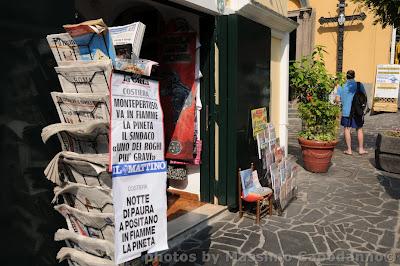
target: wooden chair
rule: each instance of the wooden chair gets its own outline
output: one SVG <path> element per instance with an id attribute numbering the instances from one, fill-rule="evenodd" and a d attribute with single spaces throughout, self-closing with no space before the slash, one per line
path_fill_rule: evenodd
<path id="1" fill-rule="evenodd" d="M 238 174 L 238 193 L 239 205 L 239 218 L 242 218 L 244 213 L 246 212 L 247 214 L 254 215 L 254 213 L 247 211 L 244 210 L 244 203 L 246 202 L 250 204 L 254 204 L 255 202 L 256 208 L 256 214 L 255 212 L 256 220 L 256 224 L 260 224 L 260 218 L 267 214 L 272 215 L 272 203 L 273 193 L 271 193 L 265 196 L 254 197 L 254 199 L 250 199 L 244 198 L 242 187 L 241 173 L 241 169 L 239 167 Z M 250 168 L 252 173 L 254 171 L 254 167 L 253 163 L 252 163 Z M 262 206 L 263 201 L 264 202 L 268 202 L 268 206 Z"/>

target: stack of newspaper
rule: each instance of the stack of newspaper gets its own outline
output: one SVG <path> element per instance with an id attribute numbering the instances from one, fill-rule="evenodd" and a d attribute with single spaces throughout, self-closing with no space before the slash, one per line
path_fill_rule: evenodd
<path id="1" fill-rule="evenodd" d="M 111 77 L 113 66 L 136 67 L 144 73 L 150 74 L 152 65 L 156 62 L 139 59 L 140 50 L 145 28 L 144 24 L 139 22 L 120 27 L 108 28 L 101 19 L 73 25 L 64 25 L 67 33 L 53 34 L 46 37 L 58 65 L 55 69 L 59 79 L 62 92 L 52 92 L 51 95 L 61 122 L 45 127 L 42 132 L 42 138 L 45 143 L 54 135 L 59 139 L 62 151 L 51 160 L 44 172 L 46 177 L 55 184 L 53 203 L 56 203 L 55 210 L 65 217 L 68 229 L 59 229 L 55 235 L 55 241 L 65 241 L 68 246 L 61 249 L 57 255 L 59 261 L 68 260 L 70 265 L 114 265 L 114 223 L 111 173 L 108 172 L 109 166 L 109 137 L 110 109 L 109 104 Z"/>

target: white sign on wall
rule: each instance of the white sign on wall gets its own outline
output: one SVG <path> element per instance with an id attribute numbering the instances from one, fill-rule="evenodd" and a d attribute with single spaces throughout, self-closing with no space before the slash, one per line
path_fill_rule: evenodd
<path id="1" fill-rule="evenodd" d="M 397 112 L 397 106 L 399 94 L 400 76 L 400 65 L 390 64 L 392 65 L 378 65 L 377 68 L 375 87 L 373 106 L 373 111 L 380 111 Z"/>
<path id="2" fill-rule="evenodd" d="M 166 196 L 167 164 L 164 160 L 164 142 L 163 115 L 160 102 L 158 82 L 144 77 L 118 73 L 113 73 L 111 91 L 111 132 L 110 151 L 113 187 L 113 199 L 115 219 L 115 261 L 119 264 L 129 261 L 140 256 L 143 251 L 151 253 L 167 249 L 167 201 Z"/>

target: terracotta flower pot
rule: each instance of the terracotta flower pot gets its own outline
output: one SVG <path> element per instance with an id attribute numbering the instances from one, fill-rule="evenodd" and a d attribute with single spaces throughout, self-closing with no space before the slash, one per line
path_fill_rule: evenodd
<path id="1" fill-rule="evenodd" d="M 334 149 L 338 142 L 337 140 L 328 142 L 321 141 L 309 140 L 302 138 L 298 138 L 299 143 L 301 146 L 304 165 L 304 168 L 308 171 L 316 173 L 324 173 L 328 171 L 331 161 L 332 156 L 334 151 Z"/>

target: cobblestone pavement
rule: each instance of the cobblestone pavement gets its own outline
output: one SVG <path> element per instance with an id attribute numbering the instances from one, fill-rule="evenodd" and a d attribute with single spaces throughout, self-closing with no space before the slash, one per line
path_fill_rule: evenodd
<path id="1" fill-rule="evenodd" d="M 400 114 L 381 114 L 365 118 L 366 145 L 370 152 L 367 156 L 352 155 L 354 156 L 343 155 L 344 143 L 340 144 L 334 155 L 333 164 L 327 174 L 314 174 L 301 170 L 298 179 L 299 194 L 297 199 L 288 206 L 283 215 L 263 218 L 261 226 L 255 225 L 253 220 L 246 217 L 239 220 L 236 213 L 231 213 L 194 235 L 168 253 L 171 257 L 163 257 L 165 264 L 176 265 L 400 265 L 400 179 L 381 175 L 373 166 L 373 149 L 377 133 L 386 129 L 400 127 Z M 295 134 L 291 134 L 289 153 L 299 156 L 300 151 Z M 290 132 L 297 132 L 297 128 L 291 128 Z"/>

